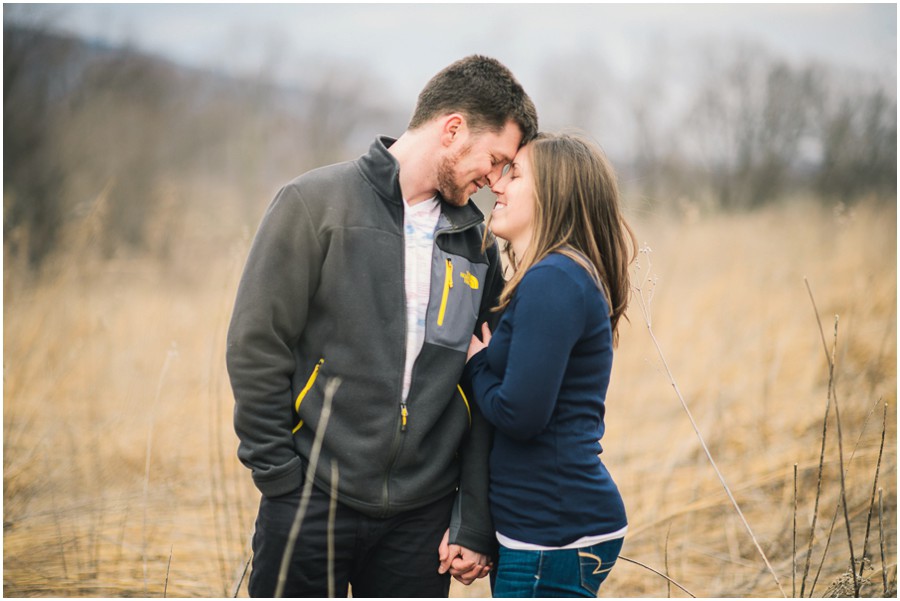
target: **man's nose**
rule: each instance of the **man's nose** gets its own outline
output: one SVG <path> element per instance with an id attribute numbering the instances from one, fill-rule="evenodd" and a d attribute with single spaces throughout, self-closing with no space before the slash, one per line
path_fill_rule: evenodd
<path id="1" fill-rule="evenodd" d="M 487 185 L 493 189 L 493 185 L 501 179 L 502 175 L 502 167 L 492 169 L 484 178 L 487 182 Z"/>

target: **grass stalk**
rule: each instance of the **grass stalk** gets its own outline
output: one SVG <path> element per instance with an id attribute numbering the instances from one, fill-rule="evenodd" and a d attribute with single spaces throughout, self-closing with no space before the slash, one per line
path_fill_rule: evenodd
<path id="1" fill-rule="evenodd" d="M 804 570 L 801 582 L 800 598 L 804 596 L 807 578 L 809 573 L 814 543 L 823 478 L 823 473 L 827 436 L 828 419 L 831 407 L 833 376 L 834 371 L 830 370 L 828 390 L 821 442 L 821 446 L 818 470 L 816 492 L 809 540 Z M 822 339 L 823 347 L 828 358 L 828 351 L 819 314 L 811 288 L 807 279 L 804 278 Z"/>
<path id="2" fill-rule="evenodd" d="M 797 534 L 797 516 L 798 494 L 798 463 L 793 464 L 793 512 L 792 535 L 792 597 L 796 598 L 796 578 Z"/>
<path id="3" fill-rule="evenodd" d="M 228 521 L 229 517 L 227 493 L 222 481 L 224 475 L 220 467 L 224 460 L 222 456 L 220 442 L 222 438 L 219 425 L 221 420 L 218 397 L 212 389 L 212 382 L 218 381 L 213 369 L 214 360 L 210 360 L 210 386 L 208 390 L 208 397 L 212 419 L 207 420 L 207 433 L 209 438 L 207 448 L 211 450 L 207 455 L 209 466 L 208 473 L 210 480 L 210 500 L 215 534 L 216 554 L 223 589 L 227 594 L 228 571 L 225 546 L 223 538 L 224 522 Z"/>
<path id="4" fill-rule="evenodd" d="M 293 552 L 309 502 L 312 491 L 314 477 L 327 425 L 330 415 L 333 398 L 342 381 L 338 378 L 332 378 L 326 385 L 323 405 L 320 415 L 320 419 L 311 450 L 309 463 L 307 467 L 305 481 L 300 503 L 289 533 L 278 576 L 275 594 L 276 599 L 282 597 Z"/>
<path id="5" fill-rule="evenodd" d="M 859 577 L 862 578 L 867 556 L 867 551 L 870 532 L 870 527 L 876 499 L 877 487 L 885 440 L 887 417 L 887 404 L 884 404 L 883 423 L 881 441 L 878 458 L 876 464 L 876 468 L 871 499 L 866 522 L 866 528 L 859 571 Z"/>
<path id="6" fill-rule="evenodd" d="M 649 292 L 649 296 L 645 296 L 645 284 L 649 281 L 649 277 L 651 265 L 649 255 L 650 249 L 646 247 L 640 251 L 647 259 L 647 270 L 644 281 L 635 290 L 640 308 L 650 337 L 660 359 L 669 382 L 680 402 L 688 418 L 705 454 L 757 550 L 773 578 L 783 597 L 787 596 L 772 566 L 752 530 L 748 522 L 717 465 L 702 435 L 690 409 L 676 382 L 660 345 L 653 330 L 649 304 L 652 299 L 652 295 L 655 284 Z"/>
<path id="7" fill-rule="evenodd" d="M 620 553 L 619 558 L 630 563 L 637 565 L 665 579 L 668 582 L 675 585 L 692 598 L 696 598 L 696 596 L 683 586 L 668 576 L 649 566 L 641 562 L 622 555 Z"/>
<path id="8" fill-rule="evenodd" d="M 842 439 L 842 425 L 840 416 L 839 403 L 836 394 L 833 394 L 835 406 L 835 412 L 837 428 L 837 435 L 839 455 L 840 489 L 847 532 L 850 557 L 850 569 L 853 579 L 855 596 L 859 598 L 860 592 L 860 581 L 857 577 L 856 572 L 856 561 L 854 551 L 848 505 L 846 499 L 846 475 Z M 832 350 L 832 354 L 830 367 L 833 372 L 834 366 L 834 353 L 837 343 L 838 321 L 838 316 L 835 316 L 834 337 L 834 345 Z"/>
<path id="9" fill-rule="evenodd" d="M 336 518 L 337 502 L 337 491 L 339 479 L 339 471 L 337 462 L 332 459 L 331 466 L 331 487 L 327 536 L 327 589 L 329 598 L 335 598 L 335 577 L 334 573 L 335 557 L 335 551 L 334 528 Z"/>
<path id="10" fill-rule="evenodd" d="M 148 584 L 147 532 L 150 476 L 153 437 L 155 421 L 163 386 L 172 361 L 177 355 L 177 350 L 174 345 L 168 352 L 160 372 L 157 384 L 156 394 L 150 414 L 145 457 L 145 464 L 143 490 L 143 498 L 144 502 L 142 528 L 142 561 L 144 584 L 144 593 L 147 594 Z"/>
<path id="11" fill-rule="evenodd" d="M 172 559 L 173 545 L 170 549 L 170 553 L 168 559 L 164 584 L 163 598 L 167 598 L 167 590 L 169 578 L 171 562 Z"/>
<path id="12" fill-rule="evenodd" d="M 878 493 L 879 501 L 879 520 L 880 542 L 880 550 L 882 566 L 883 596 L 888 598 L 888 581 L 885 551 L 883 513 L 883 489 L 879 489 Z"/>
<path id="13" fill-rule="evenodd" d="M 837 519 L 842 507 L 842 503 L 840 499 L 835 507 L 828 533 L 824 549 L 814 578 L 810 590 L 810 597 L 814 594 L 815 587 L 821 574 L 829 549 Z M 880 401 L 880 399 L 875 404 L 867 415 L 855 444 L 848 463 L 847 473 L 849 474 L 850 467 L 861 442 L 862 437 L 866 430 L 870 419 L 874 412 L 875 408 Z"/>
<path id="14" fill-rule="evenodd" d="M 853 579 L 855 596 L 859 597 L 860 583 L 856 575 L 856 563 L 853 545 L 851 527 L 846 499 L 846 487 L 845 468 L 842 438 L 842 429 L 838 399 L 834 387 L 835 351 L 836 353 L 839 317 L 835 315 L 834 330 L 834 338 L 831 355 L 829 355 L 819 314 L 809 282 L 804 278 L 808 293 L 810 297 L 818 324 L 829 369 L 829 398 L 834 400 L 836 419 L 839 456 L 839 467 L 841 487 L 841 497 L 847 531 L 850 560 L 850 569 Z"/>
<path id="15" fill-rule="evenodd" d="M 64 577 L 67 581 L 69 579 L 65 547 L 65 541 L 63 537 L 60 519 L 60 512 L 57 503 L 56 493 L 54 487 L 50 487 L 50 491 L 52 508 L 52 514 L 59 544 L 59 548 Z"/>
<path id="16" fill-rule="evenodd" d="M 252 560 L 252 551 L 244 564 L 243 569 L 239 578 L 238 579 L 233 591 L 232 597 L 237 598 L 241 587 L 248 571 Z"/>
<path id="17" fill-rule="evenodd" d="M 844 466 L 844 450 L 843 435 L 841 431 L 841 413 L 840 406 L 837 401 L 837 397 L 834 398 L 834 415 L 838 428 L 838 457 L 840 461 L 841 485 L 841 498 L 844 508 L 844 522 L 847 527 L 847 545 L 850 549 L 850 572 L 853 576 L 853 588 L 855 596 L 859 597 L 860 580 L 856 576 L 856 557 L 853 552 L 853 534 L 850 528 L 850 511 L 847 505 L 847 481 Z M 834 329 L 835 327 L 835 337 L 837 337 L 837 316 L 835 316 Z"/>
<path id="18" fill-rule="evenodd" d="M 664 564 L 666 575 L 670 573 L 668 561 L 669 557 L 668 551 L 669 547 L 669 540 L 671 529 L 671 524 L 670 522 L 667 532 L 665 542 Z M 671 581 L 667 579 L 666 581 L 667 591 L 667 598 L 671 598 Z"/>

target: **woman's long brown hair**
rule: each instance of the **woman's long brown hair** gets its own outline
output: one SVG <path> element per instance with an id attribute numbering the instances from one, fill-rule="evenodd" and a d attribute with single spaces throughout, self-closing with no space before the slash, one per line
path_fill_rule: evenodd
<path id="1" fill-rule="evenodd" d="M 506 250 L 513 273 L 501 293 L 497 310 L 501 310 L 507 306 L 526 271 L 551 253 L 559 253 L 571 257 L 588 272 L 605 295 L 610 308 L 610 317 L 614 344 L 618 341 L 618 322 L 627 309 L 630 292 L 629 266 L 637 255 L 637 237 L 620 212 L 618 186 L 614 170 L 601 149 L 595 144 L 580 135 L 542 133 L 529 143 L 535 194 L 534 230 L 529 247 L 523 257 L 516 257 L 508 244 Z"/>

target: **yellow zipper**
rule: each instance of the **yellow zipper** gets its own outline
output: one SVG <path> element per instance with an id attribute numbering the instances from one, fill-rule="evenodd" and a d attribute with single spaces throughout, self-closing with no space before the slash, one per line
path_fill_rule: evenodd
<path id="1" fill-rule="evenodd" d="M 446 270 L 444 288 L 437 321 L 437 325 L 442 326 L 443 324 L 449 292 L 449 291 L 453 286 L 453 270 L 451 261 L 448 257 L 446 260 Z"/>
<path id="2" fill-rule="evenodd" d="M 304 398 L 314 384 L 320 369 L 324 362 L 324 358 L 321 358 L 314 368 L 306 384 L 299 394 L 295 402 L 295 410 L 298 414 L 300 406 Z M 296 433 L 303 425 L 303 420 L 300 420 L 298 424 L 293 428 L 292 433 Z"/>
<path id="3" fill-rule="evenodd" d="M 471 408 L 468 400 L 460 385 L 458 383 L 458 389 L 464 403 L 466 407 L 469 424 L 470 429 L 472 425 L 472 419 Z"/>

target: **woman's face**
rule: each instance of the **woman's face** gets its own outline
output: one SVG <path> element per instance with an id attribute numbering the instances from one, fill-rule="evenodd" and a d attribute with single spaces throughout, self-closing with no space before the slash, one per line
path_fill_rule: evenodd
<path id="1" fill-rule="evenodd" d="M 509 169 L 491 189 L 498 198 L 492 212 L 490 225 L 492 232 L 497 236 L 511 243 L 517 256 L 522 257 L 531 240 L 533 229 L 535 207 L 534 184 L 530 156 L 530 145 L 525 145 L 518 152 Z"/>

